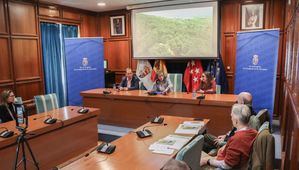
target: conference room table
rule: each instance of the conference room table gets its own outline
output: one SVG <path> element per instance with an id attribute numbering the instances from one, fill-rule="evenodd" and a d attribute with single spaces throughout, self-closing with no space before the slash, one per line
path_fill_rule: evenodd
<path id="1" fill-rule="evenodd" d="M 179 124 L 183 123 L 185 121 L 193 121 L 193 118 L 184 117 L 180 117 L 161 115 L 164 117 L 164 121 L 162 125 L 147 123 L 138 128 L 122 137 L 112 142 L 116 147 L 115 151 L 111 154 L 98 153 L 97 151 L 90 152 L 82 155 L 86 155 L 69 164 L 60 168 L 63 170 L 69 170 L 73 169 L 78 170 L 88 169 L 111 170 L 158 170 L 163 167 L 166 162 L 175 156 L 178 151 L 176 150 L 171 154 L 169 155 L 153 153 L 149 150 L 149 146 L 153 143 L 169 135 L 174 133 Z M 135 132 L 139 130 L 142 130 L 144 126 L 149 126 L 145 128 L 148 129 L 154 134 L 150 137 L 144 138 L 139 138 Z M 199 133 L 202 133 L 205 129 L 209 121 L 208 119 L 203 119 L 204 125 L 200 130 Z M 193 135 L 183 135 L 186 136 L 195 136 Z"/>
<path id="2" fill-rule="evenodd" d="M 97 126 L 100 110 L 95 108 L 89 108 L 89 112 L 85 114 L 80 114 L 76 111 L 81 107 L 73 106 L 69 106 L 46 112 L 29 116 L 28 120 L 29 124 L 26 137 L 36 159 L 39 165 L 40 169 L 50 169 L 90 149 L 97 145 L 98 137 Z M 16 156 L 16 142 L 20 133 L 16 128 L 15 120 L 0 124 L 0 127 L 4 127 L 15 132 L 14 136 L 7 138 L 0 138 L 0 169 L 3 170 L 13 169 Z M 51 116 L 58 119 L 56 123 L 52 124 L 45 124 L 44 120 Z M 27 169 L 36 169 L 31 161 L 27 161 Z M 32 160 L 28 150 L 25 150 L 27 159 Z M 19 161 L 22 157 L 20 150 Z M 23 169 L 22 163 L 19 168 Z"/>
<path id="3" fill-rule="evenodd" d="M 216 135 L 221 135 L 227 133 L 232 127 L 231 118 L 230 114 L 232 105 L 237 102 L 237 95 L 231 94 L 205 94 L 205 99 L 198 99 L 190 93 L 182 92 L 173 92 L 166 95 L 161 95 L 149 96 L 145 90 L 119 91 L 111 89 L 98 88 L 80 92 L 82 97 L 84 106 L 99 108 L 101 109 L 101 115 L 98 123 L 103 124 L 127 127 L 136 128 L 145 123 L 151 118 L 160 115 L 167 115 L 198 118 L 205 118 L 211 120 L 207 128 L 209 133 Z M 103 94 L 104 90 L 111 91 L 111 94 Z M 198 97 L 200 94 L 197 94 Z"/>

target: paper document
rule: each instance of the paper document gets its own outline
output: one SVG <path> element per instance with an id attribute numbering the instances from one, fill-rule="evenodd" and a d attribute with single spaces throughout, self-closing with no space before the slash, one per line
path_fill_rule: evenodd
<path id="1" fill-rule="evenodd" d="M 204 122 L 202 121 L 187 121 L 183 122 L 183 124 L 180 124 L 176 130 L 175 133 L 178 134 L 198 134 L 200 130 L 204 125 Z"/>
<path id="2" fill-rule="evenodd" d="M 164 138 L 161 139 L 154 143 L 149 146 L 149 150 L 152 150 L 154 152 L 164 151 L 170 149 L 174 149 L 178 150 L 182 148 L 184 145 L 190 141 L 192 137 L 189 137 L 177 135 L 169 135 Z"/>

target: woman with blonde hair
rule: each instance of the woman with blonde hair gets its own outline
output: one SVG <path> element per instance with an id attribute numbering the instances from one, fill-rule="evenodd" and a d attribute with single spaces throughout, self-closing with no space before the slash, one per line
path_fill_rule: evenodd
<path id="1" fill-rule="evenodd" d="M 15 96 L 12 90 L 4 90 L 3 92 L 2 90 L 0 101 L 0 123 L 8 122 L 9 121 L 16 120 L 16 115 L 14 103 L 15 99 Z"/>

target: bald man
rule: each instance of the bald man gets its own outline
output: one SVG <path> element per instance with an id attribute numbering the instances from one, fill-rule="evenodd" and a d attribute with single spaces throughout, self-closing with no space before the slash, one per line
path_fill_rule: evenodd
<path id="1" fill-rule="evenodd" d="M 252 106 L 252 95 L 248 92 L 242 92 L 238 95 L 237 99 L 237 103 L 240 104 L 244 104 L 248 106 L 251 112 L 251 115 L 255 115 L 257 114 L 253 111 Z"/>
<path id="2" fill-rule="evenodd" d="M 221 147 L 221 146 L 225 145 L 229 138 L 233 136 L 234 135 L 236 130 L 237 130 L 236 127 L 233 127 L 231 131 L 224 135 L 221 135 L 217 137 L 213 135 L 209 134 L 205 134 L 204 137 L 204 142 L 203 151 L 207 153 L 212 156 L 214 156 L 217 152 L 217 148 Z M 252 108 L 252 95 L 248 92 L 242 92 L 238 95 L 237 99 L 237 103 L 246 105 L 250 109 L 251 115 L 256 115 Z"/>

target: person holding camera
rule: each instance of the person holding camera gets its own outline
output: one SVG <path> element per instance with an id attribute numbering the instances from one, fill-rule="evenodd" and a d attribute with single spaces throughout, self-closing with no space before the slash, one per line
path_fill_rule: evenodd
<path id="1" fill-rule="evenodd" d="M 4 90 L 3 92 L 2 90 L 0 101 L 0 123 L 4 123 L 9 121 L 16 120 L 16 113 L 14 104 L 15 98 L 15 96 L 12 90 Z"/>

